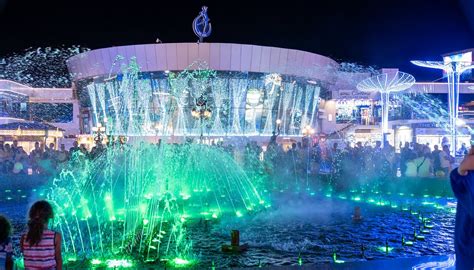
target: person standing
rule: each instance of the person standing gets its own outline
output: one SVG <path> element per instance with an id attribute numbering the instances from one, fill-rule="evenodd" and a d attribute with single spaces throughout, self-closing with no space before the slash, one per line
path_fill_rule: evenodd
<path id="1" fill-rule="evenodd" d="M 13 269 L 12 248 L 12 242 L 10 237 L 12 229 L 11 225 L 8 219 L 0 214 L 0 269 L 10 270 Z"/>
<path id="2" fill-rule="evenodd" d="M 445 175 L 446 177 L 451 169 L 451 165 L 453 162 L 453 158 L 450 154 L 449 147 L 448 145 L 443 145 L 443 150 L 439 153 L 440 155 L 440 165 L 441 169 L 444 173 L 444 177 Z"/>
<path id="3" fill-rule="evenodd" d="M 42 200 L 34 203 L 31 207 L 28 214 L 29 218 L 28 223 L 28 230 L 26 234 L 22 235 L 20 245 L 24 258 L 25 269 L 59 270 L 62 270 L 61 239 L 61 235 L 58 233 L 48 229 L 49 221 L 54 218 L 54 215 L 52 207 L 47 201 Z"/>

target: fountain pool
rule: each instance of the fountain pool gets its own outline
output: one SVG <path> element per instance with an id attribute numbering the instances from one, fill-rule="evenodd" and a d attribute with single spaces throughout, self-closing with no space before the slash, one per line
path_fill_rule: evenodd
<path id="1" fill-rule="evenodd" d="M 194 267 L 211 267 L 213 263 L 217 267 L 248 267 L 262 265 L 297 265 L 299 261 L 304 264 L 333 263 L 334 253 L 338 262 L 346 262 L 388 258 L 411 257 L 427 255 L 453 254 L 454 214 L 454 201 L 450 199 L 429 197 L 413 197 L 409 195 L 399 194 L 387 196 L 382 200 L 380 194 L 361 191 L 344 193 L 320 193 L 325 195 L 312 195 L 308 193 L 292 194 L 288 192 L 279 192 L 275 194 L 272 206 L 259 212 L 248 214 L 241 217 L 235 216 L 219 219 L 196 218 L 186 222 L 187 238 L 192 239 L 192 257 L 195 263 Z M 15 242 L 17 243 L 20 232 L 24 230 L 24 220 L 28 206 L 28 199 L 16 195 L 10 201 L 2 201 L 1 212 L 12 218 L 15 229 Z M 240 229 L 241 243 L 248 243 L 250 247 L 247 252 L 240 254 L 228 254 L 221 252 L 220 246 L 230 242 L 230 233 L 231 229 Z M 70 261 L 69 266 L 84 267 L 93 262 L 106 261 L 98 256 L 87 261 Z M 353 222 L 351 217 L 355 206 L 361 207 L 363 219 L 361 222 Z M 118 255 L 115 259 L 132 259 L 124 255 Z M 401 239 L 405 239 L 404 246 Z M 139 264 L 132 261 L 132 265 Z M 31 196 L 40 196 L 38 193 Z"/>

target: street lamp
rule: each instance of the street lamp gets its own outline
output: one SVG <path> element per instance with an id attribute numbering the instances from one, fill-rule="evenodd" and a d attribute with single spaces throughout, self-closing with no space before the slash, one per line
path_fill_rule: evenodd
<path id="1" fill-rule="evenodd" d="M 303 136 L 308 137 L 314 135 L 315 131 L 310 125 L 306 125 L 303 129 L 302 132 Z"/>
<path id="2" fill-rule="evenodd" d="M 212 114 L 212 110 L 208 107 L 207 102 L 207 101 L 202 94 L 200 97 L 196 99 L 196 104 L 194 108 L 193 106 L 191 113 L 192 117 L 199 120 L 200 122 L 200 139 L 202 143 L 203 133 L 203 120 L 207 120 L 211 118 Z"/>
<path id="3" fill-rule="evenodd" d="M 277 119 L 276 121 L 277 131 L 278 135 L 280 132 L 282 120 L 281 119 Z"/>
<path id="4" fill-rule="evenodd" d="M 92 127 L 92 131 L 96 134 L 94 138 L 94 140 L 98 146 L 102 144 L 106 130 L 106 127 L 104 126 L 99 122 L 98 124 L 97 122 L 97 126 Z"/>

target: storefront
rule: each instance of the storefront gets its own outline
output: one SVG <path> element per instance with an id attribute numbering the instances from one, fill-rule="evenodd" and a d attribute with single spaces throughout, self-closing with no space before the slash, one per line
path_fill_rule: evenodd
<path id="1" fill-rule="evenodd" d="M 398 150 L 400 145 L 404 145 L 407 141 L 408 143 L 415 142 L 421 144 L 428 145 L 433 151 L 436 144 L 441 149 L 442 145 L 447 144 L 452 145 L 450 137 L 447 130 L 444 128 L 439 127 L 437 123 L 429 122 L 424 122 L 422 123 L 414 123 L 403 125 L 398 125 L 394 126 L 395 134 L 395 145 Z M 466 145 L 470 145 L 470 140 L 471 136 L 468 128 L 460 128 L 458 131 L 457 144 L 460 147 L 464 142 Z"/>
<path id="2" fill-rule="evenodd" d="M 15 140 L 18 141 L 18 145 L 22 147 L 28 153 L 34 148 L 34 144 L 37 142 L 44 144 L 48 146 L 50 143 L 54 143 L 56 148 L 57 147 L 59 139 L 63 137 L 63 130 L 48 124 L 43 123 L 31 122 L 14 122 L 0 125 L 0 141 L 7 143 L 11 145 Z"/>

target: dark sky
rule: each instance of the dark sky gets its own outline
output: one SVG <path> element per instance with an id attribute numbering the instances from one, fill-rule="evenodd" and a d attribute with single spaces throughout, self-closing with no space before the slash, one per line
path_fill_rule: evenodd
<path id="1" fill-rule="evenodd" d="M 203 4 L 209 6 L 209 14 L 213 27 L 213 34 L 205 41 L 243 43 L 300 49 L 329 56 L 336 60 L 352 62 L 380 67 L 398 67 L 402 70 L 412 73 L 419 79 L 435 79 L 441 76 L 440 71 L 431 71 L 412 66 L 408 61 L 413 59 L 440 60 L 442 53 L 474 47 L 474 0 L 351 0 L 273 1 L 232 1 L 228 0 L 210 1 L 156 0 L 152 1 L 130 0 L 125 2 L 102 0 L 46 1 L 0 0 L 0 55 L 21 51 L 29 47 L 69 45 L 80 45 L 91 48 L 96 48 L 129 44 L 152 43 L 159 37 L 163 42 L 193 42 L 197 40 L 192 31 L 191 23 Z"/>

